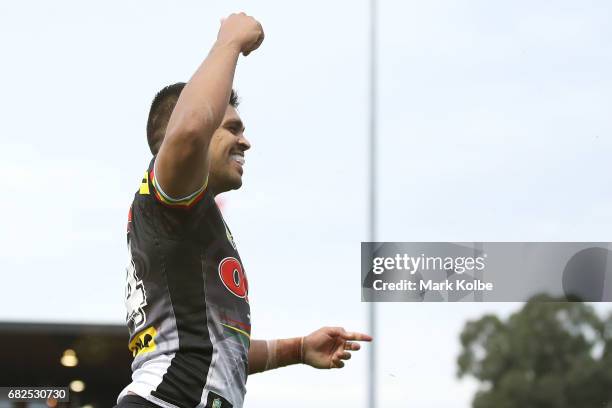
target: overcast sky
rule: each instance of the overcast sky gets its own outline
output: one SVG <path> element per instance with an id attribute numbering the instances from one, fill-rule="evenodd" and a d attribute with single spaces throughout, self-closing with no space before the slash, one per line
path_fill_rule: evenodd
<path id="1" fill-rule="evenodd" d="M 0 175 L 1 253 L 0 320 L 122 323 L 126 252 L 125 231 L 127 210 L 150 158 L 145 133 L 147 110 L 156 91 L 166 84 L 187 80 L 205 56 L 216 35 L 219 19 L 233 11 L 245 11 L 261 20 L 267 36 L 260 50 L 239 61 L 235 85 L 242 97 L 241 113 L 253 148 L 247 153 L 243 189 L 223 195 L 225 216 L 236 240 L 249 277 L 254 339 L 304 335 L 323 325 L 343 325 L 350 329 L 367 331 L 366 306 L 360 302 L 359 242 L 367 239 L 367 190 L 368 2 L 342 1 L 103 1 L 0 1 L 0 72 L 2 77 Z M 612 4 L 607 1 L 433 1 L 380 1 L 379 180 L 379 241 L 610 241 L 612 226 L 611 120 L 612 102 Z M 455 379 L 459 332 L 466 320 L 492 311 L 506 316 L 520 304 L 397 304 L 380 304 L 377 343 L 380 407 L 468 408 L 476 384 Z M 250 377 L 246 405 L 251 408 L 366 406 L 366 352 L 359 352 L 344 370 L 317 371 L 308 367 L 294 367 Z"/>

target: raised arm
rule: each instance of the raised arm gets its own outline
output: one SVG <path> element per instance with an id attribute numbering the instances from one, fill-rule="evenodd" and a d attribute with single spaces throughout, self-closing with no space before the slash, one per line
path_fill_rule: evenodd
<path id="1" fill-rule="evenodd" d="M 343 368 L 345 360 L 351 359 L 351 351 L 356 351 L 360 349 L 360 344 L 354 341 L 369 341 L 373 339 L 368 335 L 355 332 L 348 332 L 340 327 L 324 327 L 306 336 L 294 338 L 274 340 L 252 340 L 249 351 L 249 375 L 289 365 L 303 363 L 319 369 Z"/>
<path id="2" fill-rule="evenodd" d="M 165 194 L 174 198 L 182 198 L 202 189 L 208 175 L 209 162 L 208 157 L 208 150 L 212 135 L 221 123 L 229 102 L 235 70 L 239 54 L 247 55 L 258 48 L 263 41 L 264 35 L 261 25 L 252 17 L 242 13 L 231 15 L 222 21 L 216 42 L 205 59 L 184 88 L 170 117 L 164 138 L 155 162 L 155 181 Z"/>

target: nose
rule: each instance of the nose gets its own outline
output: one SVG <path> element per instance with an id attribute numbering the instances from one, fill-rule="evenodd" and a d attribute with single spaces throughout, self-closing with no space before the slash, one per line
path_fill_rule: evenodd
<path id="1" fill-rule="evenodd" d="M 238 138 L 238 143 L 240 147 L 243 151 L 249 150 L 251 148 L 251 144 L 250 143 L 243 134 L 241 134 L 239 140 Z"/>

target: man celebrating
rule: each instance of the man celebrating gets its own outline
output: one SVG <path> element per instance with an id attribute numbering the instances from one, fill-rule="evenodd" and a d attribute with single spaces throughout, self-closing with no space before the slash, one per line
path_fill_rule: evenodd
<path id="1" fill-rule="evenodd" d="M 119 395 L 117 407 L 210 407 L 215 408 L 242 407 L 246 388 L 247 375 L 292 364 L 303 363 L 318 368 L 342 368 L 353 350 L 360 350 L 357 341 L 371 341 L 371 336 L 348 332 L 339 327 L 326 327 L 300 338 L 273 340 L 251 340 L 248 281 L 231 233 L 214 200 L 214 195 L 241 187 L 245 152 L 251 147 L 244 135 L 244 127 L 236 109 L 238 102 L 232 83 L 239 54 L 248 55 L 260 46 L 264 38 L 263 27 L 253 18 L 241 13 L 231 15 L 222 21 L 217 39 L 209 54 L 187 84 L 179 83 L 167 87 L 158 93 L 152 104 L 147 125 L 147 137 L 153 157 L 131 206 L 128 219 L 128 247 L 131 258 L 127 271 L 126 301 L 127 323 L 130 333 L 129 347 L 134 356 L 132 381 Z"/>

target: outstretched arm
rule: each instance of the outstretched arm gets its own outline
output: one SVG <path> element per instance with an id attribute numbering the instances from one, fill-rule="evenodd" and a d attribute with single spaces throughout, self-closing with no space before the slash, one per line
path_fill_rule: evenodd
<path id="1" fill-rule="evenodd" d="M 295 338 L 272 340 L 252 340 L 249 351 L 249 374 L 257 373 L 284 366 L 301 363 L 302 361 L 302 337 Z"/>
<path id="2" fill-rule="evenodd" d="M 345 360 L 351 359 L 351 351 L 356 351 L 360 349 L 360 344 L 354 341 L 372 341 L 372 336 L 355 332 L 348 332 L 340 327 L 324 327 L 304 337 L 274 340 L 252 340 L 249 352 L 249 375 L 293 364 L 303 363 L 319 369 L 343 368 Z"/>
<path id="3" fill-rule="evenodd" d="M 259 47 L 264 37 L 262 26 L 253 18 L 242 13 L 231 15 L 223 20 L 215 43 L 206 58 L 183 89 L 169 120 L 165 136 L 155 162 L 155 177 L 161 188 L 168 195 L 176 198 L 188 196 L 202 188 L 208 174 L 208 150 L 212 135 L 221 123 L 228 105 L 236 66 L 239 54 L 247 55 Z"/>

